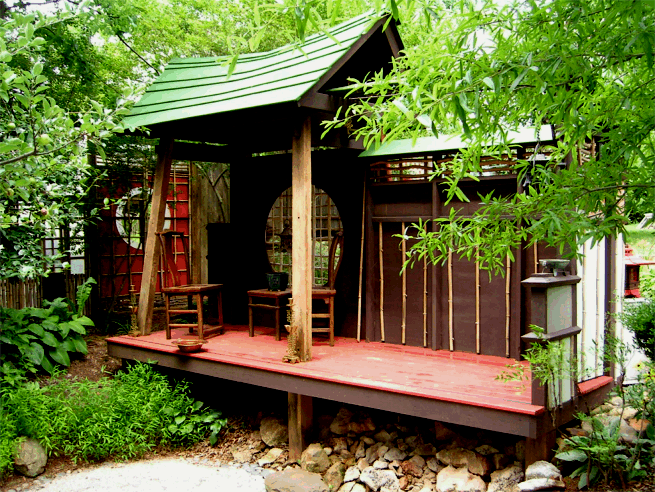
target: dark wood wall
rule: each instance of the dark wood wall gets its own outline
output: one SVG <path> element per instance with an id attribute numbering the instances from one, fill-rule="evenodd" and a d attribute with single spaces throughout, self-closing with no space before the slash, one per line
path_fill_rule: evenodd
<path id="1" fill-rule="evenodd" d="M 402 233 L 402 221 L 408 227 L 419 219 L 448 216 L 450 207 L 456 207 L 462 214 L 471 215 L 480 205 L 479 195 L 495 190 L 498 194 L 516 192 L 517 183 L 515 177 L 506 177 L 463 183 L 462 188 L 471 202 L 453 201 L 447 206 L 445 192 L 434 182 L 367 184 L 367 207 L 362 340 L 381 341 L 380 309 L 379 224 L 382 224 L 382 243 L 384 254 L 384 307 L 385 339 L 387 343 L 400 344 L 402 328 L 402 255 L 400 238 L 394 236 Z M 271 272 L 264 241 L 264 233 L 268 214 L 276 198 L 291 185 L 291 154 L 279 154 L 262 157 L 236 157 L 231 164 L 231 224 L 209 224 L 209 281 L 224 283 L 224 311 L 226 322 L 233 324 L 247 324 L 247 290 L 266 287 L 265 273 Z M 328 193 L 336 205 L 342 218 L 345 238 L 343 260 L 336 283 L 336 336 L 356 337 L 360 240 L 365 168 L 369 163 L 357 157 L 358 151 L 342 150 L 312 152 L 312 175 L 314 184 Z M 426 346 L 435 349 L 450 349 L 448 265 L 428 265 L 426 273 L 421 262 L 406 271 L 405 344 L 413 346 Z M 453 347 L 455 351 L 476 353 L 475 263 L 454 256 L 452 269 Z M 506 356 L 506 278 L 480 271 L 480 354 Z M 510 325 L 509 356 L 520 358 L 521 345 L 520 336 L 528 330 L 525 315 L 526 298 L 519 282 L 534 273 L 534 249 L 529 248 L 513 252 L 516 259 L 510 270 Z M 557 256 L 552 249 L 540 244 L 538 258 Z M 422 300 L 427 286 L 427 306 Z"/>

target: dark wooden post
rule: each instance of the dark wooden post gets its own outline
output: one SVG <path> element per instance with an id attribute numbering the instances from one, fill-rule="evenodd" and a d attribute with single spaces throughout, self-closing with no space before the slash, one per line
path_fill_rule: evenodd
<path id="1" fill-rule="evenodd" d="M 311 156 L 311 120 L 309 115 L 305 113 L 300 113 L 293 133 L 292 154 L 292 255 L 292 295 L 294 302 L 294 322 L 298 328 L 299 354 L 301 361 L 309 361 L 312 357 L 312 293 L 313 277 L 312 256 L 311 201 L 312 197 Z"/>
<path id="2" fill-rule="evenodd" d="M 144 260 L 137 317 L 137 322 L 141 335 L 146 335 L 151 331 L 154 302 L 160 247 L 156 232 L 162 230 L 165 219 L 165 211 L 172 159 L 173 138 L 160 139 L 158 155 L 153 187 L 150 217 L 148 223 L 147 235 L 145 245 Z"/>
<path id="3" fill-rule="evenodd" d="M 302 452 L 308 444 L 308 434 L 312 426 L 313 420 L 313 402 L 311 397 L 288 392 L 288 423 L 289 445 L 289 461 L 296 461 L 300 459 Z"/>

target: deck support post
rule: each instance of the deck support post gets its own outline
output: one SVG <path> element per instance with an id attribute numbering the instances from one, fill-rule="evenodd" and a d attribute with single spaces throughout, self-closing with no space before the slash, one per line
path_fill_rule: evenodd
<path id="1" fill-rule="evenodd" d="M 550 461 L 554 455 L 553 450 L 556 446 L 557 430 L 553 429 L 543 434 L 537 438 L 526 438 L 525 455 L 525 467 L 526 467 L 535 462 L 541 460 Z"/>
<path id="2" fill-rule="evenodd" d="M 313 404 L 312 397 L 288 392 L 288 423 L 289 445 L 289 461 L 298 461 L 301 457 L 302 452 L 306 448 L 308 441 L 308 433 L 310 432 L 313 422 Z"/>
<path id="3" fill-rule="evenodd" d="M 144 252 L 144 259 L 137 316 L 137 322 L 140 334 L 145 335 L 151 332 L 158 266 L 160 251 L 160 245 L 155 232 L 162 231 L 165 220 L 165 210 L 172 162 L 173 138 L 161 138 L 158 148 L 158 158 L 155 173 L 152 194 L 151 211 L 148 223 Z"/>
<path id="4" fill-rule="evenodd" d="M 292 293 L 294 304 L 294 322 L 297 327 L 299 346 L 299 356 L 301 361 L 309 361 L 312 357 L 312 292 L 313 278 L 312 255 L 311 247 L 313 243 L 311 222 L 312 198 L 311 151 L 311 120 L 308 113 L 300 113 L 293 133 L 292 152 Z"/>

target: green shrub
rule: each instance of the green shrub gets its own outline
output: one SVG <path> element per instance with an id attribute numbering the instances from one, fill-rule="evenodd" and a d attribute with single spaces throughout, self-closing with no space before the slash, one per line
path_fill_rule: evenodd
<path id="1" fill-rule="evenodd" d="M 645 269 L 642 266 L 642 270 L 640 272 L 640 279 L 639 286 L 641 295 L 645 298 L 651 299 L 655 299 L 655 268 Z"/>
<path id="2" fill-rule="evenodd" d="M 648 301 L 629 304 L 626 304 L 624 313 L 621 316 L 621 320 L 626 328 L 633 332 L 637 344 L 651 361 L 655 361 L 655 301 L 651 300 L 646 300 Z"/>
<path id="3" fill-rule="evenodd" d="M 6 456 L 17 436 L 32 437 L 39 440 L 49 454 L 64 454 L 76 460 L 95 461 L 110 457 L 121 460 L 137 457 L 156 446 L 161 445 L 174 447 L 193 444 L 209 436 L 212 445 L 217 441 L 217 435 L 226 424 L 218 412 L 203 408 L 203 403 L 195 401 L 190 397 L 187 382 L 172 385 L 165 376 L 158 373 L 148 364 L 136 364 L 125 373 L 117 374 L 113 380 L 105 379 L 98 382 L 84 381 L 72 381 L 59 377 L 53 377 L 47 386 L 32 382 L 15 387 L 5 385 L 2 391 L 0 403 L 3 409 L 3 434 L 11 437 L 0 441 L 0 474 L 10 469 Z"/>
<path id="4" fill-rule="evenodd" d="M 68 367 L 70 363 L 69 353 L 87 353 L 87 346 L 83 337 L 86 333 L 86 326 L 93 326 L 93 322 L 87 317 L 82 315 L 82 310 L 90 293 L 90 286 L 96 282 L 90 278 L 78 288 L 77 294 L 78 308 L 68 299 L 58 298 L 50 302 L 44 301 L 44 308 L 33 308 L 13 309 L 0 307 L 0 342 L 2 346 L 0 357 L 0 374 L 6 382 L 15 381 L 20 383 L 22 371 L 33 372 L 42 369 L 52 374 L 56 366 L 60 365 Z"/>

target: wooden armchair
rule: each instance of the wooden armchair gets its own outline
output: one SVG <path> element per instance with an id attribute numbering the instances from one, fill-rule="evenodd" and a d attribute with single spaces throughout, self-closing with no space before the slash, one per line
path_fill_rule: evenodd
<path id="1" fill-rule="evenodd" d="M 344 236 L 342 231 L 338 231 L 335 235 L 330 246 L 328 264 L 328 279 L 327 284 L 323 287 L 314 288 L 312 291 L 312 300 L 323 300 L 328 309 L 327 312 L 321 312 L 317 313 L 312 310 L 312 319 L 328 319 L 328 327 L 318 327 L 312 326 L 312 333 L 329 333 L 329 342 L 330 346 L 334 346 L 334 299 L 336 294 L 335 285 L 337 274 L 341 264 L 343 256 L 343 248 Z M 335 264 L 336 253 L 338 248 L 340 249 L 340 254 L 338 259 Z"/>
<path id="2" fill-rule="evenodd" d="M 161 290 L 165 301 L 166 317 L 166 338 L 171 339 L 171 327 L 176 328 L 182 327 L 189 328 L 189 333 L 193 333 L 195 329 L 200 339 L 204 339 L 222 332 L 223 328 L 222 297 L 222 284 L 182 284 L 180 271 L 177 266 L 175 255 L 175 243 L 177 239 L 181 239 L 186 272 L 190 277 L 190 264 L 187 243 L 183 233 L 171 230 L 167 230 L 157 233 L 161 246 L 161 257 L 163 265 L 162 286 Z M 171 309 L 170 299 L 175 296 L 184 296 L 191 300 L 191 296 L 195 297 L 196 309 Z M 203 316 L 203 299 L 214 295 L 216 299 L 215 310 L 215 319 L 205 320 Z M 171 323 L 171 314 L 196 314 L 198 323 Z"/>

